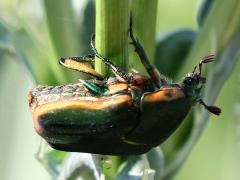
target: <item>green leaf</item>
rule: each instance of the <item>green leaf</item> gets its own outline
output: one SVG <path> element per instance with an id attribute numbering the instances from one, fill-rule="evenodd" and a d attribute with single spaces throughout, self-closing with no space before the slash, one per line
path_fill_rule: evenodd
<path id="1" fill-rule="evenodd" d="M 7 25 L 0 21 L 0 59 L 4 57 L 2 56 L 9 55 L 15 55 L 15 51 L 12 44 L 12 32 L 11 32 L 9 27 L 7 27 Z"/>
<path id="2" fill-rule="evenodd" d="M 81 46 L 80 53 L 83 54 L 88 54 L 93 53 L 90 44 L 91 37 L 95 32 L 95 15 L 96 17 L 95 8 L 95 0 L 88 0 L 84 9 L 79 18 L 81 18 L 83 19 L 80 25 L 80 42 Z"/>
<path id="3" fill-rule="evenodd" d="M 210 10 L 214 1 L 215 0 L 201 0 L 201 3 L 197 13 L 197 21 L 200 28 L 203 24 L 205 19 L 208 14 L 208 13 Z"/>
<path id="4" fill-rule="evenodd" d="M 210 73 L 212 73 L 217 69 L 221 69 L 218 75 L 214 75 L 214 80 L 212 81 L 213 74 L 207 78 L 206 89 L 204 93 L 209 105 L 213 104 L 220 90 L 224 84 L 225 80 L 221 80 L 219 77 L 226 78 L 231 74 L 223 69 L 226 68 L 228 63 L 229 68 L 235 61 L 231 57 L 223 58 L 224 54 L 232 48 L 232 41 L 237 38 L 238 35 L 236 34 L 239 30 L 240 18 L 240 5 L 239 1 L 233 0 L 227 1 L 219 0 L 214 3 L 200 31 L 197 39 L 194 45 L 185 62 L 184 66 L 182 66 L 177 76 L 179 80 L 183 76 L 188 72 L 192 71 L 192 69 L 200 60 L 203 57 L 210 54 L 215 54 L 217 57 L 214 67 L 212 63 L 212 65 Z M 197 117 L 193 117 L 192 121 L 194 122 L 191 132 L 187 138 L 186 142 L 182 144 L 182 147 L 175 149 L 175 153 L 170 155 L 171 152 L 165 151 L 167 157 L 173 157 L 169 163 L 168 163 L 164 173 L 164 177 L 167 178 L 174 176 L 181 167 L 191 151 L 204 129 L 208 119 L 209 113 L 205 110 Z M 216 68 L 217 64 L 224 62 L 226 67 Z M 177 140 L 178 138 L 182 139 L 182 136 L 175 136 L 175 141 L 180 142 L 181 140 Z M 236 55 L 236 50 L 232 52 L 232 56 Z M 180 129 L 179 134 L 185 133 Z M 193 67 L 190 70 L 189 67 Z"/>
<path id="5" fill-rule="evenodd" d="M 77 28 L 77 22 L 75 18 L 71 1 L 62 1 L 54 0 L 48 1 L 50 0 L 44 0 L 44 6 L 46 14 L 48 28 L 49 30 L 49 34 L 52 41 L 53 46 L 55 49 L 57 57 L 61 57 L 78 55 L 80 48 L 79 39 L 79 34 Z"/>
<path id="6" fill-rule="evenodd" d="M 240 40 L 240 33 L 236 33 L 234 37 L 230 42 L 219 58 L 214 68 L 213 67 L 209 73 L 208 82 L 204 91 L 204 95 L 203 99 L 206 99 L 206 104 L 213 104 L 221 90 L 224 85 L 224 83 L 229 77 L 233 71 L 236 64 L 237 60 L 239 60 L 240 46 L 239 48 Z M 164 177 L 173 177 L 183 164 L 186 159 L 189 155 L 191 151 L 204 129 L 208 121 L 209 116 L 209 112 L 202 108 L 196 115 L 194 122 L 193 128 L 189 137 L 189 138 L 181 149 L 179 149 L 175 156 L 166 168 Z"/>
<path id="7" fill-rule="evenodd" d="M 54 84 L 58 82 L 56 77 L 54 76 L 53 71 L 49 65 L 49 60 L 47 53 L 42 53 L 47 51 L 47 49 L 43 47 L 40 46 L 40 43 L 37 43 L 36 40 L 37 38 L 32 37 L 32 35 L 24 28 L 22 28 L 15 31 L 14 32 L 13 37 L 13 41 L 16 51 L 18 59 L 22 61 L 30 72 L 38 84 Z"/>
<path id="8" fill-rule="evenodd" d="M 149 167 L 153 170 L 155 171 L 155 179 L 161 179 L 161 178 L 163 175 L 165 163 L 165 158 L 163 153 L 160 147 L 156 147 L 158 148 L 154 148 L 147 153 L 147 158 L 149 163 Z"/>
<path id="9" fill-rule="evenodd" d="M 213 5 L 208 15 L 195 43 L 184 65 L 181 69 L 178 74 L 178 78 L 182 78 L 186 73 L 192 70 L 188 67 L 193 67 L 205 56 L 211 54 L 218 56 L 228 45 L 229 41 L 233 38 L 235 33 L 239 30 L 240 18 L 240 5 L 239 1 L 233 0 L 226 1 L 222 0 L 217 0 Z"/>
<path id="10" fill-rule="evenodd" d="M 141 180 L 144 176 L 144 170 L 145 172 L 145 177 L 147 173 L 148 175 L 148 170 L 150 170 L 149 163 L 147 159 L 146 155 L 141 155 L 143 156 L 129 156 L 126 162 L 120 167 L 120 171 L 116 177 L 115 179 L 118 180 Z"/>
<path id="11" fill-rule="evenodd" d="M 160 71 L 160 72 L 168 77 L 174 78 L 178 73 L 178 72 L 183 64 L 192 46 L 196 39 L 197 35 L 198 34 L 194 31 L 189 29 L 178 29 L 162 34 L 163 33 L 158 34 L 156 50 L 155 55 L 155 59 L 154 63 L 156 66 Z"/>
<path id="12" fill-rule="evenodd" d="M 62 164 L 66 156 L 66 152 L 54 150 L 51 150 L 47 152 L 47 156 L 54 165 L 56 165 L 56 166 L 61 164 L 61 162 Z"/>
<path id="13" fill-rule="evenodd" d="M 59 151 L 52 149 L 42 138 L 38 151 L 35 156 L 38 161 L 42 164 L 52 177 L 54 179 L 55 179 L 59 176 L 61 168 L 67 153 L 65 152 Z"/>
<path id="14" fill-rule="evenodd" d="M 100 180 L 100 176 L 94 163 L 94 161 L 91 155 L 86 153 L 69 153 L 68 156 L 63 164 L 61 169 L 61 173 L 59 177 L 58 176 L 59 179 L 74 180 L 80 178 L 90 180 Z"/>

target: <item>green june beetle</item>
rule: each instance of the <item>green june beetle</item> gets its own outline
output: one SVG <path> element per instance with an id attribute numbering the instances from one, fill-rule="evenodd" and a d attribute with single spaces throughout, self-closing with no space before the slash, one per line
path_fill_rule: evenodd
<path id="1" fill-rule="evenodd" d="M 138 40 L 134 36 L 132 30 L 132 26 L 130 23 L 130 36 L 135 50 L 148 73 L 149 77 L 143 75 L 133 70 L 129 74 L 116 66 L 106 58 L 99 54 L 95 47 L 93 35 L 91 43 L 94 54 L 78 57 L 73 57 L 61 58 L 59 63 L 65 67 L 89 74 L 94 78 L 87 80 L 82 80 L 78 83 L 60 86 L 38 86 L 30 91 L 28 97 L 29 103 L 33 116 L 34 127 L 37 133 L 41 136 L 54 148 L 58 150 L 113 155 L 133 155 L 145 153 L 165 140 L 174 132 L 184 119 L 193 105 L 197 103 L 201 104 L 209 111 L 214 114 L 219 115 L 221 110 L 214 106 L 209 106 L 204 103 L 200 95 L 202 86 L 205 82 L 205 78 L 201 76 L 202 65 L 213 61 L 214 56 L 210 55 L 206 57 L 194 68 L 193 72 L 188 74 L 180 84 L 169 83 L 158 71 L 155 67 L 150 64 L 145 52 Z M 93 64 L 95 56 L 102 60 L 111 70 L 116 76 L 106 78 L 99 74 L 94 69 Z M 196 73 L 197 68 L 200 70 Z"/>

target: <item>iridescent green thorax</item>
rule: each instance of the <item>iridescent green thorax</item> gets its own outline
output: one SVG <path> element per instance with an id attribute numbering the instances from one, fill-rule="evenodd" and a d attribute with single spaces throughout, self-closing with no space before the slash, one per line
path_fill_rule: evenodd
<path id="1" fill-rule="evenodd" d="M 201 89 L 202 89 L 201 87 L 193 86 L 189 86 L 185 84 L 184 83 L 183 88 L 185 92 L 189 98 L 193 105 L 196 104 L 201 97 Z"/>

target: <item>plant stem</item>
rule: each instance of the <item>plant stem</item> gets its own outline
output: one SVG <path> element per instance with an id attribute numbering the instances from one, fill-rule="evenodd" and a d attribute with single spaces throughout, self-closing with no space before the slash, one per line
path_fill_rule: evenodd
<path id="1" fill-rule="evenodd" d="M 96 48 L 100 54 L 107 58 L 117 66 L 127 71 L 128 69 L 128 42 L 129 28 L 130 6 L 130 0 L 96 0 L 96 35 L 95 42 Z M 107 170 L 104 167 L 103 169 L 106 179 L 113 179 L 117 172 L 120 161 L 119 157 L 109 157 L 109 161 L 112 161 L 112 166 L 111 171 Z M 95 70 L 105 76 L 111 76 L 111 70 L 103 64 L 100 59 L 96 58 L 95 65 Z M 101 162 L 98 163 L 101 164 Z"/>
<path id="2" fill-rule="evenodd" d="M 133 18 L 133 27 L 134 35 L 138 38 L 144 49 L 151 63 L 152 62 L 153 62 L 155 50 L 155 46 L 156 28 L 156 23 L 158 0 L 151 0 L 151 2 L 148 0 L 134 0 L 131 5 L 131 9 Z M 143 66 L 139 62 L 139 58 L 134 51 L 130 55 L 130 62 L 133 66 L 135 68 L 139 70 L 143 70 Z"/>
<path id="3" fill-rule="evenodd" d="M 129 0 L 97 0 L 96 3 L 96 47 L 99 53 L 111 60 L 115 65 L 120 67 L 125 70 L 129 69 L 128 68 L 128 35 L 130 11 L 130 5 Z M 105 66 L 98 58 L 96 58 L 95 67 L 96 71 L 102 74 L 107 76 L 111 75 L 111 71 L 107 68 Z"/>

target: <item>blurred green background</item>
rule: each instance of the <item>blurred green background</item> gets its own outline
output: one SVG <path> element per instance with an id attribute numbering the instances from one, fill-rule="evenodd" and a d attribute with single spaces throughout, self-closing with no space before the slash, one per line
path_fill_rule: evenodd
<path id="1" fill-rule="evenodd" d="M 23 61 L 28 67 L 30 65 L 23 59 L 30 58 L 43 63 L 51 62 L 49 69 L 62 72 L 57 63 L 58 56 L 50 40 L 47 28 L 46 17 L 43 7 L 43 1 L 37 0 L 0 0 L 0 24 L 8 29 L 0 31 L 0 120 L 0 179 L 5 180 L 52 179 L 42 165 L 36 160 L 34 156 L 38 149 L 40 139 L 34 131 L 30 111 L 28 107 L 27 96 L 28 91 L 34 86 L 33 79 L 28 70 L 22 64 Z M 175 179 L 180 180 L 236 180 L 240 179 L 240 89 L 240 63 L 237 63 L 229 79 L 226 80 L 216 103 L 219 106 L 224 110 L 220 117 L 211 117 L 205 130 L 180 171 Z M 196 14 L 200 1 L 196 0 L 158 0 L 157 32 L 163 34 L 167 31 L 177 28 L 189 28 L 194 30 L 198 29 L 196 18 Z M 56 23 L 78 24 L 83 21 L 83 15 L 82 11 L 87 1 L 87 0 L 76 1 L 73 1 L 76 12 L 72 12 L 78 17 L 74 19 L 70 17 L 55 17 Z M 68 73 L 59 77 L 51 76 L 54 79 L 61 79 L 59 83 L 63 83 L 72 77 L 77 75 Z M 46 75 L 48 71 L 47 66 L 38 66 L 31 69 L 41 69 L 38 73 Z M 20 48 L 19 52 L 15 50 L 9 42 L 15 42 L 14 46 Z M 80 45 L 83 54 L 87 52 L 87 48 Z M 29 50 L 27 54 L 20 53 L 27 49 Z M 25 33 L 30 34 L 30 37 L 24 36 Z M 49 82 L 40 78 L 39 82 L 42 81 Z M 187 67 L 190 71 L 193 67 Z"/>

